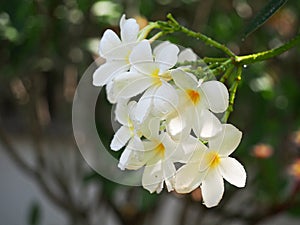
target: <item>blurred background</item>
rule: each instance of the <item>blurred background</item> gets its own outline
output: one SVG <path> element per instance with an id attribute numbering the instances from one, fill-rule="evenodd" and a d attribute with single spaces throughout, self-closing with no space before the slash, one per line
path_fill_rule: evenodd
<path id="1" fill-rule="evenodd" d="M 208 210 L 201 204 L 201 193 L 198 188 L 190 194 L 184 195 L 164 192 L 158 195 L 149 193 L 140 187 L 128 187 L 110 182 L 91 170 L 78 151 L 72 134 L 72 102 L 78 81 L 86 69 L 97 57 L 98 43 L 105 29 L 109 28 L 119 32 L 118 23 L 122 14 L 126 13 L 127 17 L 135 17 L 141 26 L 145 26 L 148 21 L 165 20 L 166 13 L 171 13 L 182 24 L 196 31 L 200 31 L 225 44 L 237 54 L 241 55 L 270 49 L 283 43 L 299 33 L 300 15 L 300 1 L 289 1 L 269 20 L 260 28 L 243 40 L 243 34 L 248 23 L 268 1 L 264 0 L 160 0 L 110 0 L 12 0 L 0 2 L 0 225 L 109 225 L 150 225 L 154 224 L 171 225 L 233 224 L 237 225 L 272 224 L 294 225 L 300 222 L 300 46 L 271 60 L 244 67 L 242 80 L 236 98 L 235 109 L 229 120 L 243 131 L 242 143 L 234 155 L 245 167 L 248 173 L 247 187 L 240 189 L 228 185 L 223 199 L 218 207 Z M 111 107 L 101 93 L 96 117 L 99 134 L 108 147 L 114 131 L 107 122 Z M 200 57 L 223 57 L 222 53 L 204 45 L 198 41 L 180 34 L 162 37 L 185 47 L 192 47 Z"/>

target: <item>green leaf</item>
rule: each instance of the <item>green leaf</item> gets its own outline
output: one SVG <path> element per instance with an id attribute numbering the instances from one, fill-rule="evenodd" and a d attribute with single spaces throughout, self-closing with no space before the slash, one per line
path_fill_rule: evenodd
<path id="1" fill-rule="evenodd" d="M 244 34 L 244 38 L 246 37 L 257 29 L 261 26 L 273 15 L 289 0 L 270 0 L 266 6 L 257 14 L 246 29 Z"/>

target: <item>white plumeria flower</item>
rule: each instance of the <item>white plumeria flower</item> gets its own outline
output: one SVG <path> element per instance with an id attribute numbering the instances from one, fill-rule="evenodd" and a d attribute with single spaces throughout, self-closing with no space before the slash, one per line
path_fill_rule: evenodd
<path id="1" fill-rule="evenodd" d="M 123 170 L 125 169 L 136 170 L 145 165 L 145 161 L 143 161 L 144 155 L 144 145 L 140 138 L 143 136 L 146 138 L 151 138 L 153 134 L 159 133 L 160 125 L 160 119 L 156 117 L 148 117 L 146 121 L 142 124 L 137 124 L 134 115 L 134 111 L 136 107 L 136 101 L 129 112 L 128 109 L 124 104 L 128 101 L 123 99 L 117 103 L 116 116 L 118 121 L 125 121 L 121 124 L 125 124 L 125 129 L 126 131 L 125 138 L 121 137 L 118 142 L 116 139 L 113 145 L 114 139 L 111 144 L 111 148 L 113 149 L 114 145 L 119 146 L 126 142 L 124 139 L 130 139 L 125 149 L 120 158 L 119 162 L 118 167 Z M 130 121 L 126 128 L 126 120 L 129 118 Z M 114 138 L 118 136 L 116 132 Z M 129 130 L 130 135 L 127 134 Z"/>
<path id="2" fill-rule="evenodd" d="M 118 75 L 113 81 L 112 85 L 108 87 L 108 99 L 113 103 L 117 102 L 120 98 L 130 98 L 142 93 L 145 92 L 137 104 L 136 111 L 136 118 L 141 124 L 150 112 L 152 105 L 156 112 L 162 115 L 166 114 L 177 106 L 176 105 L 178 100 L 177 93 L 174 87 L 168 83 L 171 78 L 169 69 L 175 65 L 177 61 L 177 55 L 179 51 L 178 47 L 175 45 L 170 43 L 162 45 L 156 50 L 155 59 L 153 57 L 150 42 L 147 40 L 143 40 L 134 48 L 129 58 L 129 60 L 132 65 L 130 71 Z"/>
<path id="3" fill-rule="evenodd" d="M 175 183 L 175 188 L 178 193 L 186 193 L 190 192 L 201 185 L 202 194 L 204 203 L 208 207 L 212 207 L 217 205 L 223 196 L 224 188 L 224 183 L 223 178 L 233 185 L 244 188 L 246 180 L 246 173 L 243 166 L 235 159 L 229 156 L 237 147 L 239 145 L 242 135 L 240 131 L 232 125 L 228 124 L 224 124 L 221 132 L 217 135 L 208 141 L 209 148 L 195 139 L 195 143 L 196 149 L 192 157 L 187 164 L 181 167 L 176 174 Z"/>
<path id="4" fill-rule="evenodd" d="M 134 118 L 134 111 L 136 106 L 136 102 L 134 101 L 129 102 L 129 104 L 127 100 L 123 100 L 119 102 L 118 103 L 116 107 L 115 114 L 115 116 L 117 121 L 122 125 L 117 131 L 114 136 L 110 145 L 111 149 L 117 151 L 124 147 L 129 140 L 135 136 L 141 137 L 141 132 L 140 132 L 137 124 L 135 123 Z"/>
<path id="5" fill-rule="evenodd" d="M 134 154 L 136 158 L 137 157 L 136 161 L 140 160 L 139 155 L 132 151 L 132 149 L 138 149 L 138 151 L 143 151 L 144 147 L 140 138 L 141 138 L 142 134 L 140 130 L 141 126 L 136 123 L 134 119 L 134 111 L 136 106 L 136 102 L 132 101 L 128 103 L 128 100 L 123 100 L 117 103 L 115 113 L 116 119 L 122 126 L 118 129 L 113 138 L 110 145 L 110 148 L 115 151 L 119 150 L 127 144 L 127 145 L 122 154 L 118 166 L 120 169 L 124 170 L 130 159 Z M 134 168 L 133 164 L 131 169 L 135 169 Z"/>
<path id="6" fill-rule="evenodd" d="M 128 144 L 127 149 L 130 149 L 122 154 L 120 159 L 119 166 L 122 169 L 127 168 L 125 169 L 135 170 L 139 169 L 145 165 L 142 181 L 143 187 L 152 193 L 155 192 L 160 193 L 165 183 L 168 191 L 173 190 L 174 177 L 176 170 L 174 162 L 186 163 L 190 158 L 194 150 L 191 145 L 195 143 L 189 138 L 180 143 L 172 140 L 168 133 L 164 132 L 159 134 L 160 122 L 160 118 L 152 118 L 149 124 L 148 131 L 144 130 L 144 134 L 147 139 L 142 141 L 143 146 L 142 148 L 140 140 L 134 138 L 132 142 Z"/>
<path id="7" fill-rule="evenodd" d="M 167 133 L 162 133 L 156 137 L 152 137 L 152 139 L 148 141 L 144 141 L 145 150 L 147 153 L 147 160 L 142 179 L 142 186 L 146 189 L 151 193 L 155 192 L 160 193 L 163 188 L 165 182 L 168 191 L 173 191 L 174 176 L 176 172 L 176 167 L 175 169 L 174 163 L 172 159 L 172 156 L 176 150 L 178 144 L 171 139 Z"/>
<path id="8" fill-rule="evenodd" d="M 212 112 L 217 113 L 222 113 L 227 109 L 229 101 L 229 96 L 228 91 L 225 85 L 218 81 L 210 81 L 202 82 L 202 80 L 198 81 L 194 75 L 185 72 L 180 69 L 177 69 L 172 71 L 171 75 L 177 87 L 181 89 L 180 95 L 182 100 L 181 101 L 177 108 L 178 113 L 182 116 L 180 117 L 187 120 L 181 122 L 188 128 L 192 128 L 195 133 L 197 137 L 207 139 L 212 137 L 221 131 L 221 124 L 219 120 Z M 172 124 L 169 124 L 169 129 L 173 130 L 172 129 Z"/>
<path id="9" fill-rule="evenodd" d="M 123 15 L 120 20 L 121 40 L 115 32 L 109 29 L 105 31 L 103 36 L 100 41 L 99 50 L 99 55 L 105 59 L 106 59 L 106 63 L 102 65 L 94 72 L 93 77 L 93 84 L 96 86 L 103 86 L 107 84 L 118 74 L 122 72 L 127 71 L 130 67 L 129 56 L 134 46 L 136 46 L 138 42 L 138 38 L 139 26 L 134 18 L 125 19 L 125 15 Z"/>

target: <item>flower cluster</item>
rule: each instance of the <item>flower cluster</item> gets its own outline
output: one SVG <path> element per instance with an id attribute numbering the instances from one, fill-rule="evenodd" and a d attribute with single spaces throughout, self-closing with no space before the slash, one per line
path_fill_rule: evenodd
<path id="1" fill-rule="evenodd" d="M 242 165 L 235 159 L 229 156 L 239 145 L 242 133 L 231 124 L 222 124 L 215 113 L 223 113 L 228 108 L 229 95 L 226 86 L 220 81 L 200 79 L 193 74 L 189 66 L 176 66 L 180 62 L 197 60 L 196 56 L 190 49 L 180 50 L 177 46 L 169 42 L 163 42 L 152 49 L 152 44 L 150 40 L 139 38 L 139 27 L 134 19 L 125 19 L 124 14 L 120 21 L 121 38 L 111 30 L 107 30 L 100 41 L 99 54 L 107 61 L 97 69 L 93 76 L 93 85 L 98 86 L 106 86 L 107 98 L 112 104 L 116 104 L 115 113 L 116 120 L 122 125 L 115 134 L 110 146 L 113 151 L 124 149 L 117 165 L 121 169 L 136 170 L 144 167 L 142 179 L 142 186 L 151 192 L 161 192 L 165 184 L 168 191 L 174 190 L 180 193 L 188 193 L 200 186 L 201 187 L 204 204 L 208 207 L 216 206 L 221 199 L 224 191 L 224 183 L 223 178 L 237 187 L 244 187 L 246 179 L 246 173 Z"/>

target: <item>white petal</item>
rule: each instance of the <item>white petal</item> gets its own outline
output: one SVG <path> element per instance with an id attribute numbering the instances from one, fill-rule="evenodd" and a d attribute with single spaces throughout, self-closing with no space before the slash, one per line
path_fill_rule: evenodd
<path id="1" fill-rule="evenodd" d="M 109 29 L 105 31 L 100 41 L 99 48 L 99 55 L 105 58 L 106 58 L 106 54 L 107 54 L 112 51 L 111 50 L 116 48 L 117 47 L 121 45 L 121 41 L 115 32 Z"/>
<path id="2" fill-rule="evenodd" d="M 242 132 L 237 129 L 237 128 L 230 124 L 225 124 L 223 125 L 222 126 L 222 131 L 217 135 L 216 136 L 209 140 L 209 148 L 219 152 L 218 153 L 222 156 L 227 156 L 229 155 L 236 149 L 240 142 L 242 137 Z"/>
<path id="3" fill-rule="evenodd" d="M 135 96 L 141 93 L 145 90 L 150 86 L 152 85 L 152 81 L 150 77 L 144 76 L 140 74 L 131 72 L 126 72 L 118 75 L 114 80 L 110 94 L 113 96 L 113 99 L 124 98 L 130 98 Z"/>
<path id="4" fill-rule="evenodd" d="M 186 118 L 180 116 L 176 116 L 176 117 L 167 118 L 166 123 L 167 124 L 166 127 L 167 130 L 174 139 L 179 140 L 184 139 L 184 137 L 188 136 L 190 132 L 191 128 L 191 126 L 187 126 L 187 123 Z"/>
<path id="5" fill-rule="evenodd" d="M 122 43 L 121 45 L 115 48 L 108 52 L 107 53 L 105 56 L 105 58 L 109 61 L 124 61 L 128 64 L 130 64 L 129 59 L 130 53 L 131 55 L 132 50 L 136 44 L 137 43 Z"/>
<path id="6" fill-rule="evenodd" d="M 135 101 L 130 101 L 128 104 L 128 109 L 129 117 L 132 119 L 134 119 L 134 113 L 136 108 L 137 102 Z"/>
<path id="7" fill-rule="evenodd" d="M 148 116 L 146 120 L 141 124 L 141 131 L 146 138 L 150 140 L 157 139 L 155 140 L 159 139 L 160 120 L 160 118 L 156 117 Z"/>
<path id="8" fill-rule="evenodd" d="M 166 160 L 165 159 L 162 163 L 163 167 L 163 176 L 168 192 L 174 190 L 174 178 L 176 171 L 176 169 L 172 161 Z"/>
<path id="9" fill-rule="evenodd" d="M 123 25 L 126 21 L 126 16 L 127 15 L 123 14 L 120 19 L 119 23 L 120 29 L 124 26 Z"/>
<path id="10" fill-rule="evenodd" d="M 211 169 L 206 175 L 202 183 L 201 187 L 203 199 L 206 206 L 207 207 L 213 207 L 217 205 L 220 201 L 223 195 L 224 191 L 224 182 L 222 177 L 216 169 Z"/>
<path id="11" fill-rule="evenodd" d="M 134 47 L 130 55 L 129 60 L 132 65 L 136 71 L 144 75 L 151 75 L 151 74 L 155 68 L 155 64 L 156 65 L 153 61 L 152 51 L 151 48 L 150 44 L 148 40 L 144 40 Z"/>
<path id="12" fill-rule="evenodd" d="M 227 109 L 229 101 L 229 94 L 227 89 L 225 85 L 222 83 L 218 81 L 206 81 L 208 82 L 203 82 L 200 87 L 200 88 L 203 92 L 204 93 L 207 104 L 210 110 L 216 113 L 220 113 L 225 111 Z"/>
<path id="13" fill-rule="evenodd" d="M 221 123 L 217 117 L 212 113 L 209 110 L 203 109 L 200 111 L 197 108 L 195 115 L 195 120 L 194 124 L 193 129 L 197 137 L 201 138 L 206 139 L 210 138 L 214 136 L 221 131 L 222 127 Z"/>
<path id="14" fill-rule="evenodd" d="M 135 42 L 137 41 L 137 37 L 139 30 L 139 26 L 136 21 L 135 19 L 131 18 L 126 20 L 125 17 L 125 15 L 123 15 L 120 21 L 120 25 L 121 35 L 122 42 L 130 43 L 131 42 Z"/>
<path id="15" fill-rule="evenodd" d="M 121 170 L 125 170 L 127 166 L 127 162 L 129 161 L 129 158 L 131 158 L 133 153 L 134 152 L 129 149 L 127 148 L 126 147 L 122 154 L 119 160 L 118 166 Z"/>
<path id="16" fill-rule="evenodd" d="M 164 50 L 164 46 L 165 48 L 166 46 L 172 44 L 168 41 L 164 41 L 162 42 L 156 46 L 154 47 L 153 54 L 155 58 L 158 53 L 159 55 L 160 50 L 161 52 L 163 48 Z"/>
<path id="17" fill-rule="evenodd" d="M 246 182 L 246 173 L 244 168 L 236 159 L 229 157 L 225 157 L 227 158 L 222 158 L 221 161 L 219 169 L 221 174 L 225 180 L 226 180 L 233 185 L 237 186 L 238 187 L 244 187 Z"/>
<path id="18" fill-rule="evenodd" d="M 146 165 L 146 167 L 145 167 L 142 179 L 142 183 L 143 187 L 149 191 L 151 193 L 155 192 L 155 191 L 159 193 L 161 190 L 162 183 L 164 179 L 163 176 L 162 165 L 161 161 L 160 161 L 155 164 L 150 165 Z"/>
<path id="19" fill-rule="evenodd" d="M 117 102 L 116 96 L 114 95 L 113 86 L 114 86 L 114 82 L 112 81 L 111 81 L 107 83 L 106 88 L 106 93 L 108 101 L 113 104 Z M 127 101 L 130 99 L 126 99 Z"/>
<path id="20" fill-rule="evenodd" d="M 201 182 L 203 178 L 203 174 L 198 171 L 198 163 L 188 163 L 180 168 L 177 172 L 175 176 L 175 188 L 176 192 L 181 193 L 188 193 L 199 187 Z"/>
<path id="21" fill-rule="evenodd" d="M 179 53 L 178 60 L 178 62 L 192 61 L 196 61 L 197 60 L 197 56 L 193 51 L 192 49 L 188 48 L 185 49 Z"/>
<path id="22" fill-rule="evenodd" d="M 145 140 L 143 141 L 144 149 L 144 150 L 146 153 L 151 152 L 152 157 L 153 156 L 152 158 L 150 157 L 148 157 L 148 160 L 150 164 L 150 161 L 149 160 L 151 159 L 155 156 L 156 152 L 154 151 L 155 149 L 158 145 L 159 143 L 160 145 L 160 142 L 159 137 L 158 139 L 154 139 L 150 141 L 149 140 Z"/>
<path id="23" fill-rule="evenodd" d="M 175 112 L 172 113 L 172 115 L 168 115 L 166 119 L 166 128 L 167 130 L 174 139 L 179 140 L 183 140 L 189 135 L 191 130 L 194 123 L 194 118 L 193 120 L 194 114 L 194 109 L 190 107 L 186 106 L 186 103 L 182 103 L 180 102 L 177 107 Z M 181 98 L 179 94 L 179 102 Z M 184 100 L 187 101 L 187 99 Z"/>
<path id="24" fill-rule="evenodd" d="M 166 156 L 170 158 L 173 162 L 187 163 L 187 162 L 191 163 L 192 162 L 201 162 L 201 158 L 202 159 L 207 148 L 204 144 L 194 137 L 190 135 L 185 138 L 181 140 L 177 141 L 179 140 L 174 141 L 171 137 L 167 138 L 164 138 L 163 143 L 165 147 L 166 145 Z"/>
<path id="25" fill-rule="evenodd" d="M 146 118 L 150 112 L 152 106 L 153 96 L 155 92 L 156 88 L 155 87 L 151 87 L 149 88 L 148 88 L 139 100 L 136 106 L 135 111 L 135 119 L 136 119 L 138 123 L 143 123 L 143 122 Z"/>
<path id="26" fill-rule="evenodd" d="M 207 150 L 207 147 L 200 141 L 196 138 L 190 135 L 187 139 L 183 141 L 182 145 L 184 152 L 184 157 L 182 157 L 182 161 L 181 162 L 185 163 L 188 161 L 189 163 L 193 162 L 197 162 L 201 164 L 202 164 L 203 160 L 203 156 L 204 157 Z M 200 172 L 200 167 L 199 170 Z"/>
<path id="27" fill-rule="evenodd" d="M 171 112 L 175 110 L 176 110 L 178 102 L 178 96 L 176 91 L 173 86 L 168 83 L 164 81 L 163 81 L 161 86 L 158 87 L 154 94 L 153 99 L 153 107 L 154 105 L 153 111 L 154 115 L 161 116 L 161 117 L 165 116 Z"/>
<path id="28" fill-rule="evenodd" d="M 128 118 L 129 114 L 128 103 L 128 99 L 122 99 L 116 104 L 115 113 L 115 117 L 117 121 L 123 125 L 128 125 Z"/>
<path id="29" fill-rule="evenodd" d="M 152 165 L 157 163 L 156 151 L 153 150 L 157 147 L 158 143 L 156 142 L 143 140 L 142 142 L 143 146 L 142 151 L 139 151 L 139 161 L 143 163 L 143 165 Z"/>
<path id="30" fill-rule="evenodd" d="M 131 136 L 131 134 L 129 128 L 125 126 L 121 126 L 117 131 L 114 136 L 110 145 L 110 147 L 111 149 L 116 151 L 121 149 L 127 143 Z"/>
<path id="31" fill-rule="evenodd" d="M 189 89 L 196 89 L 198 84 L 197 80 L 194 76 L 179 69 L 178 69 L 171 71 L 171 75 L 177 87 L 178 86 L 181 90 L 185 91 Z"/>
<path id="32" fill-rule="evenodd" d="M 129 69 L 129 65 L 125 62 L 127 61 L 111 61 L 104 64 L 103 64 L 94 72 L 93 77 L 93 85 L 98 86 L 103 86 L 107 84 L 109 82 L 116 76 L 121 73 L 126 71 Z"/>
<path id="33" fill-rule="evenodd" d="M 123 170 L 126 168 L 127 169 L 135 170 L 141 168 L 145 163 L 143 160 L 143 155 L 144 151 L 143 150 L 144 146 L 142 142 L 139 138 L 135 136 L 129 142 L 127 146 L 120 157 L 118 167 Z"/>
<path id="34" fill-rule="evenodd" d="M 177 61 L 177 57 L 179 50 L 177 46 L 173 44 L 169 44 L 164 46 L 163 47 L 163 48 L 156 53 L 155 62 L 159 63 L 160 71 L 163 72 L 171 68 L 175 65 Z"/>
<path id="35" fill-rule="evenodd" d="M 165 149 L 165 160 L 172 160 L 172 162 L 174 158 L 173 157 L 176 153 L 178 151 L 182 152 L 180 143 L 173 140 L 172 139 L 167 132 L 162 132 L 159 137 L 161 143 L 164 145 Z"/>

